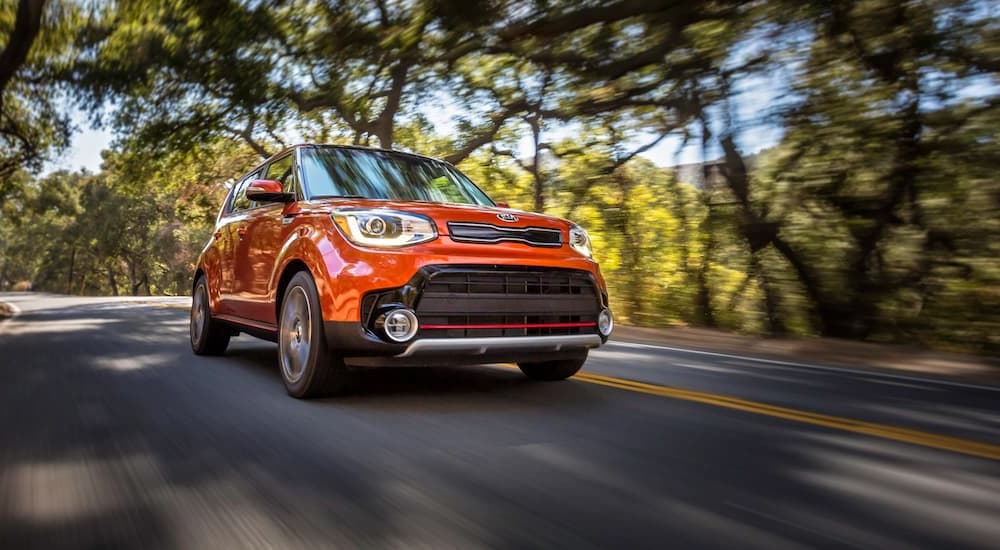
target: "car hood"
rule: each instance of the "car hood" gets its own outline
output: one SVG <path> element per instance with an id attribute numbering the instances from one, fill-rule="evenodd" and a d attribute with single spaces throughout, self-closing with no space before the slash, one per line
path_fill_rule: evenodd
<path id="1" fill-rule="evenodd" d="M 461 222 L 485 224 L 506 228 L 521 228 L 534 227 L 556 229 L 567 231 L 572 224 L 560 218 L 508 208 L 462 204 L 366 199 L 333 198 L 311 201 L 314 206 L 326 207 L 330 210 L 353 208 L 388 209 L 423 215 L 433 219 L 440 235 L 449 235 L 448 222 Z"/>

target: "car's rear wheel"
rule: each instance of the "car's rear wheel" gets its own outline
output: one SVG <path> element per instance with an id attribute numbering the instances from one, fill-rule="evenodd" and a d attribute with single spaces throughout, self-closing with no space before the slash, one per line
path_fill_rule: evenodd
<path id="1" fill-rule="evenodd" d="M 328 349 L 323 329 L 318 293 L 312 277 L 304 270 L 294 275 L 286 288 L 281 305 L 279 324 L 279 360 L 282 377 L 289 394 L 298 398 L 317 397 L 337 393 L 345 387 L 347 372 L 342 359 Z"/>
<path id="2" fill-rule="evenodd" d="M 534 380 L 549 381 L 563 380 L 576 374 L 582 367 L 588 358 L 586 350 L 582 355 L 575 356 L 564 359 L 542 362 L 527 362 L 517 363 L 520 370 L 528 377 Z"/>
<path id="3" fill-rule="evenodd" d="M 207 283 L 204 276 L 200 276 L 196 284 L 192 299 L 192 304 L 190 318 L 190 338 L 192 350 L 198 355 L 222 355 L 227 349 L 231 334 L 231 330 L 222 322 L 212 318 L 209 304 Z"/>

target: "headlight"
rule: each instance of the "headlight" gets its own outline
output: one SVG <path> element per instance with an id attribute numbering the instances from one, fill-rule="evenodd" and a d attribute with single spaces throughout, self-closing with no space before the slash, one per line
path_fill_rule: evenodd
<path id="1" fill-rule="evenodd" d="M 579 226 L 574 225 L 570 228 L 569 235 L 569 243 L 572 248 L 581 254 L 589 258 L 592 257 L 591 243 L 587 232 Z"/>
<path id="2" fill-rule="evenodd" d="M 437 232 L 433 221 L 425 216 L 390 210 L 375 209 L 367 210 L 344 209 L 332 211 L 332 218 L 347 238 L 356 245 L 378 247 L 402 247 L 432 240 L 437 237 Z"/>

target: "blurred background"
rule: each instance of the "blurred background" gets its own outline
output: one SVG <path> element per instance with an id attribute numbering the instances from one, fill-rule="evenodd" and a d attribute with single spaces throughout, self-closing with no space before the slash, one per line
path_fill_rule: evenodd
<path id="1" fill-rule="evenodd" d="M 226 186 L 262 159 L 296 142 L 357 144 L 411 151 L 446 159 L 459 167 L 498 201 L 575 220 L 590 231 L 620 323 L 641 326 L 705 326 L 757 335 L 817 335 L 995 354 L 1000 350 L 1000 30 L 996 3 L 988 0 L 762 0 L 749 2 L 422 0 L 398 1 L 0 0 L 0 290 L 37 290 L 86 295 L 180 295 L 189 293 L 194 261 L 209 237 Z"/>

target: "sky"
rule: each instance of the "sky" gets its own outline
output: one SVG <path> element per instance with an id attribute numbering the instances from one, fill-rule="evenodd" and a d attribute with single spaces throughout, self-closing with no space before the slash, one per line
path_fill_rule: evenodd
<path id="1" fill-rule="evenodd" d="M 91 126 L 83 114 L 78 111 L 72 115 L 73 123 L 78 129 L 72 138 L 70 146 L 62 155 L 51 160 L 42 171 L 47 172 L 61 169 L 74 170 L 83 168 L 90 172 L 99 172 L 101 162 L 101 151 L 110 147 L 113 136 L 111 132 L 107 130 L 96 129 Z"/>
<path id="2" fill-rule="evenodd" d="M 742 84 L 740 92 L 734 102 L 738 126 L 743 127 L 737 141 L 745 153 L 755 153 L 780 141 L 781 131 L 777 125 L 767 121 L 764 115 L 769 112 L 781 85 L 775 77 L 751 79 Z M 60 156 L 51 160 L 43 169 L 44 173 L 62 169 L 71 170 L 85 169 L 90 172 L 99 172 L 101 162 L 101 151 L 110 147 L 114 136 L 109 130 L 93 128 L 82 111 L 74 111 L 72 115 L 73 125 L 78 128 L 73 136 L 70 147 Z M 700 162 L 702 158 L 701 144 L 694 140 L 682 149 L 682 137 L 670 136 L 642 155 L 661 167 Z M 439 132 L 448 132 L 452 115 L 447 108 L 437 106 L 425 113 Z M 519 154 L 527 158 L 532 154 L 530 137 L 526 136 L 519 145 Z M 549 138 L 555 140 L 572 134 L 569 129 L 553 131 Z M 648 141 L 656 137 L 651 134 L 635 146 Z M 718 155 L 716 151 L 709 151 L 710 156 Z"/>

